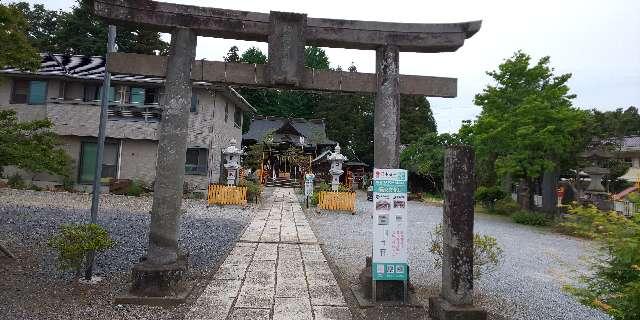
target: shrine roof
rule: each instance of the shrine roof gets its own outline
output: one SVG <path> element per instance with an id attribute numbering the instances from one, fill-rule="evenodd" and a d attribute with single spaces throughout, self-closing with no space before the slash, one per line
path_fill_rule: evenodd
<path id="1" fill-rule="evenodd" d="M 299 145 L 299 138 L 303 136 L 305 146 L 314 147 L 318 145 L 335 145 L 335 142 L 327 138 L 325 124 L 323 119 L 281 118 L 283 117 L 256 117 L 251 122 L 248 132 L 243 135 L 243 140 L 251 140 L 255 142 L 259 142 L 264 141 L 267 135 L 273 134 L 273 143 L 280 143 L 285 142 L 289 143 L 293 142 Z"/>

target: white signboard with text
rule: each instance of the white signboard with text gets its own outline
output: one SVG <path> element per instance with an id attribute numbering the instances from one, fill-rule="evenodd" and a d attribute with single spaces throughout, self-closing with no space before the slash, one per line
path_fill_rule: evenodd
<path id="1" fill-rule="evenodd" d="M 373 280 L 408 280 L 407 263 L 407 171 L 400 169 L 377 169 L 373 169 L 373 248 L 372 271 Z"/>
<path id="2" fill-rule="evenodd" d="M 313 184 L 315 176 L 316 175 L 310 174 L 305 174 L 305 187 L 304 191 L 305 196 L 312 196 L 313 194 Z"/>

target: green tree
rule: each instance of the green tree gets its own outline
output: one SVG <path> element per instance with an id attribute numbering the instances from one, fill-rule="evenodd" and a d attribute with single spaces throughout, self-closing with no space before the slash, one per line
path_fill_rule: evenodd
<path id="1" fill-rule="evenodd" d="M 619 137 L 633 135 L 640 135 L 640 115 L 637 108 L 633 106 L 626 108 L 626 110 L 619 108 L 614 111 L 601 111 L 594 109 L 592 110 L 589 118 L 590 130 L 594 137 L 607 138 Z"/>
<path id="2" fill-rule="evenodd" d="M 460 144 L 460 139 L 455 135 L 445 133 L 439 135 L 434 132 L 428 132 L 416 140 L 403 150 L 400 156 L 400 161 L 401 167 L 418 176 L 425 180 L 426 184 L 426 189 L 431 192 L 438 194 L 442 193 L 443 185 L 444 161 L 444 152 L 446 147 L 450 145 Z M 415 185 L 412 189 L 416 189 Z"/>
<path id="3" fill-rule="evenodd" d="M 36 70 L 40 65 L 41 58 L 36 50 L 31 45 L 26 35 L 28 28 L 27 23 L 22 13 L 16 7 L 0 4 L 0 45 L 0 66 L 8 66 L 8 65 L 27 70 Z"/>
<path id="4" fill-rule="evenodd" d="M 229 50 L 226 56 L 223 57 L 224 61 L 227 62 L 235 63 L 239 62 L 240 58 L 238 54 L 239 48 L 236 46 L 232 46 Z"/>
<path id="5" fill-rule="evenodd" d="M 305 67 L 307 68 L 321 70 L 328 70 L 330 65 L 328 57 L 324 49 L 316 47 L 305 47 Z"/>
<path id="6" fill-rule="evenodd" d="M 513 56 L 500 65 L 496 71 L 487 72 L 497 84 L 487 86 L 482 93 L 476 95 L 474 103 L 482 108 L 482 112 L 474 123 L 467 123 L 461 130 L 461 135 L 472 142 L 476 149 L 477 157 L 482 164 L 478 167 L 491 170 L 491 164 L 495 161 L 495 173 L 500 177 L 509 176 L 522 179 L 531 191 L 533 180 L 546 171 L 553 171 L 568 167 L 576 160 L 574 155 L 583 149 L 590 137 L 584 131 L 587 118 L 587 112 L 572 107 L 571 100 L 576 96 L 570 93 L 567 84 L 571 74 L 554 75 L 549 65 L 550 57 L 542 57 L 536 65 L 531 65 L 531 57 L 523 52 L 516 52 Z M 525 207 L 530 207 L 533 194 L 529 194 L 529 200 Z M 496 183 L 491 179 L 487 179 L 492 184 Z"/>
<path id="7" fill-rule="evenodd" d="M 437 126 L 428 100 L 422 96 L 417 96 L 401 95 L 400 114 L 400 138 L 401 144 L 408 144 L 413 142 L 428 133 L 437 133 Z"/>
<path id="8" fill-rule="evenodd" d="M 266 64 L 267 62 L 267 57 L 261 50 L 256 47 L 252 47 L 243 52 L 241 57 L 240 57 L 238 62 L 253 64 Z"/>
<path id="9" fill-rule="evenodd" d="M 58 52 L 58 47 L 55 36 L 58 27 L 61 11 L 47 10 L 43 4 L 35 4 L 32 9 L 29 3 L 25 2 L 18 2 L 16 3 L 12 3 L 10 6 L 20 11 L 27 21 L 27 37 L 32 46 L 40 52 Z"/>
<path id="10" fill-rule="evenodd" d="M 106 52 L 107 30 L 107 25 L 92 15 L 90 8 L 90 1 L 86 0 L 78 0 L 77 5 L 73 7 L 72 12 L 61 12 L 59 17 L 55 34 L 54 41 L 57 45 L 57 50 L 63 53 L 85 55 L 104 55 Z M 124 52 L 146 54 L 166 54 L 168 51 L 168 43 L 162 40 L 158 32 L 149 31 L 136 27 L 119 27 L 117 31 L 116 43 L 118 47 L 118 51 Z"/>
<path id="11" fill-rule="evenodd" d="M 51 132 L 52 122 L 48 119 L 25 122 L 18 122 L 15 111 L 0 111 L 0 167 L 11 165 L 34 172 L 46 172 L 66 176 L 68 175 L 69 158 L 65 152 L 59 146 L 58 136 Z"/>

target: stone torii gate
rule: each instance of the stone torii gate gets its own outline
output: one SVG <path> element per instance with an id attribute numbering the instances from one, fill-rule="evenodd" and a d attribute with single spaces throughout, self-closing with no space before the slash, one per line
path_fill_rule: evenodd
<path id="1" fill-rule="evenodd" d="M 148 30 L 172 33 L 169 57 L 121 53 L 108 54 L 108 72 L 165 77 L 165 93 L 161 100 L 163 111 L 160 127 L 157 166 L 149 240 L 146 260 L 134 266 L 132 294 L 144 296 L 170 296 L 176 294 L 176 286 L 186 268 L 186 261 L 179 253 L 177 242 L 186 149 L 188 119 L 192 80 L 231 85 L 323 91 L 367 92 L 376 94 L 374 114 L 374 160 L 376 168 L 399 168 L 399 126 L 400 94 L 439 97 L 455 97 L 457 93 L 457 78 L 399 75 L 399 55 L 401 51 L 429 53 L 455 51 L 480 29 L 481 21 L 441 24 L 397 23 L 310 18 L 305 14 L 273 11 L 269 14 L 174 4 L 144 0 L 93 0 L 92 7 L 94 14 L 112 24 L 141 26 Z M 206 36 L 242 40 L 269 42 L 268 65 L 257 65 L 195 60 L 196 36 Z M 376 74 L 305 69 L 304 63 L 304 49 L 306 45 L 368 50 L 376 50 Z M 452 296 L 445 293 L 444 285 L 442 297 Z"/>

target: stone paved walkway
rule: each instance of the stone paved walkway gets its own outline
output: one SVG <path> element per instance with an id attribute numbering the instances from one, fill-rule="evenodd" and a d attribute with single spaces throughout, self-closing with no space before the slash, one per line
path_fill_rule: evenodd
<path id="1" fill-rule="evenodd" d="M 255 213 L 251 222 L 238 242 L 221 266 L 210 283 L 188 313 L 186 319 L 229 320 L 234 319 L 249 319 L 253 320 L 268 319 L 279 320 L 298 319 L 302 320 L 347 319 L 352 318 L 336 280 L 330 269 L 313 232 L 308 223 L 292 189 L 275 188 L 271 196 L 265 201 L 266 206 Z"/>

